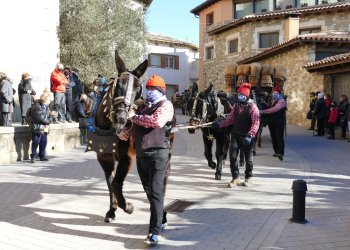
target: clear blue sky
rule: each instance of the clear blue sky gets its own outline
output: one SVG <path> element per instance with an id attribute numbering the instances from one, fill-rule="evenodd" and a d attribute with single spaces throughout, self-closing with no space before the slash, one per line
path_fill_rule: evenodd
<path id="1" fill-rule="evenodd" d="M 206 0 L 153 0 L 153 1 L 148 10 L 146 15 L 146 19 L 147 31 L 155 33 L 159 33 L 169 37 L 192 43 L 198 45 L 199 43 L 199 20 L 194 14 L 190 13 L 190 9 L 191 10 L 199 5 Z"/>

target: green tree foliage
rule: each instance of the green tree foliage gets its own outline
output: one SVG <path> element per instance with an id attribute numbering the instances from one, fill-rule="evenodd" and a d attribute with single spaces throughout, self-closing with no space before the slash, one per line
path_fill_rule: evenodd
<path id="1" fill-rule="evenodd" d="M 60 24 L 58 30 L 58 34 L 60 42 L 60 60 L 64 65 L 77 66 L 80 70 L 80 74 L 81 78 L 85 84 L 90 85 L 98 73 L 102 74 L 108 77 L 116 76 L 116 69 L 114 59 L 114 50 L 117 48 L 127 67 L 134 69 L 140 62 L 145 51 L 145 28 L 142 8 L 137 9 L 133 7 L 132 1 L 128 0 L 60 0 Z"/>

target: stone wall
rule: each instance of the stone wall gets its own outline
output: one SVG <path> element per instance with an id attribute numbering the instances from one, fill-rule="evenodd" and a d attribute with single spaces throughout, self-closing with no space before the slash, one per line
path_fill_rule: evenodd
<path id="1" fill-rule="evenodd" d="M 325 89 L 325 77 L 317 73 L 310 73 L 301 67 L 314 59 L 314 45 L 305 45 L 267 59 L 259 62 L 263 64 L 280 65 L 288 68 L 287 79 L 285 83 L 284 92 L 288 96 L 287 101 L 288 108 L 287 115 L 287 122 L 291 124 L 302 126 L 310 126 L 310 121 L 306 119 L 306 114 L 309 108 L 309 92 L 324 91 Z"/>
<path id="2" fill-rule="evenodd" d="M 0 127 L 0 164 L 16 162 L 17 161 L 27 160 L 30 158 L 31 150 L 31 134 L 29 126 L 16 126 L 12 127 Z M 48 144 L 46 149 L 48 157 L 58 155 L 68 150 L 76 147 L 80 145 L 80 131 L 78 127 L 78 123 L 68 123 L 64 124 L 54 124 L 50 125 L 50 132 L 48 136 Z"/>

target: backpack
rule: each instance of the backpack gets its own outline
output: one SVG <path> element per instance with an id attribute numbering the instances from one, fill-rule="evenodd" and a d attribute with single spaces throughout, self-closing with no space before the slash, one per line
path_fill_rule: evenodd
<path id="1" fill-rule="evenodd" d="M 26 113 L 25 120 L 27 123 L 27 124 L 31 126 L 32 124 L 32 107 L 29 107 L 29 108 Z"/>

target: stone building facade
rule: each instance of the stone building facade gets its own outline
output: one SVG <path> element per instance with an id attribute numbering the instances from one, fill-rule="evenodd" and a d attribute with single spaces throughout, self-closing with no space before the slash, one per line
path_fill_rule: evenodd
<path id="1" fill-rule="evenodd" d="M 333 43 L 331 38 L 320 35 L 321 39 L 311 43 L 301 41 L 283 51 L 283 46 L 302 34 L 331 32 L 331 36 L 337 33 L 349 32 L 350 2 L 342 2 L 325 5 L 297 8 L 287 10 L 253 14 L 239 19 L 223 20 L 206 27 L 200 32 L 200 68 L 199 72 L 203 72 L 199 79 L 199 85 L 203 89 L 207 86 L 209 81 L 213 82 L 216 90 L 224 90 L 225 80 L 225 68 L 229 63 L 245 64 L 255 62 L 263 64 L 279 65 L 287 68 L 288 74 L 284 92 L 288 95 L 288 110 L 287 119 L 289 123 L 308 127 L 309 121 L 305 119 L 309 104 L 309 92 L 317 91 L 331 92 L 334 87 L 331 76 L 305 70 L 302 66 L 329 56 L 349 52 L 350 48 L 348 42 L 350 37 L 345 35 L 344 39 L 347 46 L 342 46 L 338 43 Z M 278 44 L 272 47 L 271 53 L 269 53 L 270 48 L 259 48 L 259 33 L 274 32 L 278 33 Z M 238 38 L 238 47 L 237 52 L 228 54 L 228 41 Z M 207 5 L 205 10 L 199 12 L 210 13 L 210 7 L 215 11 L 220 3 L 226 1 L 212 1 L 214 7 Z M 213 58 L 206 59 L 206 49 L 209 45 L 214 47 Z M 329 43 L 316 44 L 322 42 L 325 38 Z M 278 53 L 274 51 L 274 47 L 278 47 Z M 200 19 L 204 16 L 199 13 Z M 256 56 L 263 53 L 262 57 Z"/>

